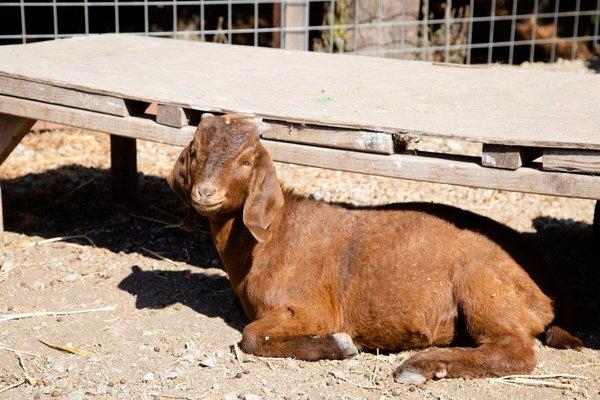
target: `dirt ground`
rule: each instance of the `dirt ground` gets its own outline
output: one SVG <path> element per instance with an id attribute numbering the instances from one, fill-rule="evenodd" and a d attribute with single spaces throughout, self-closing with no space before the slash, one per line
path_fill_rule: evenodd
<path id="1" fill-rule="evenodd" d="M 391 377 L 392 370 L 412 353 L 386 354 L 361 354 L 352 360 L 305 362 L 289 359 L 267 359 L 235 354 L 234 348 L 247 321 L 223 271 L 209 235 L 201 232 L 190 234 L 177 228 L 184 211 L 164 180 L 179 152 L 178 148 L 146 142 L 138 145 L 139 199 L 126 207 L 110 202 L 109 144 L 107 135 L 73 129 L 28 135 L 0 169 L 7 232 L 0 256 L 0 387 L 0 398 L 133 399 L 279 399 L 364 398 L 449 399 L 600 399 L 600 252 L 592 237 L 593 201 L 465 188 L 397 180 L 278 164 L 279 177 L 298 191 L 318 198 L 362 204 L 377 204 L 418 200 L 453 204 L 491 217 L 524 233 L 553 258 L 577 310 L 571 330 L 584 340 L 588 348 L 581 351 L 560 351 L 537 344 L 539 363 L 536 375 L 561 374 L 556 379 L 539 378 L 532 386 L 489 379 L 435 381 L 419 387 L 396 384 Z M 2 316 L 13 313 L 87 310 L 107 307 L 102 311 L 56 316 L 40 316 L 2 322 Z M 43 345 L 40 341 L 84 350 L 90 354 L 72 354 Z M 30 352 L 18 354 L 6 348 Z"/>

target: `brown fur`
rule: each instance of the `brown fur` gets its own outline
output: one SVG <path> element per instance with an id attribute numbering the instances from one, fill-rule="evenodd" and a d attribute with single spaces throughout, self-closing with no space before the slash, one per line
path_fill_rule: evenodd
<path id="1" fill-rule="evenodd" d="M 261 356 L 295 357 L 310 360 L 325 358 L 345 358 L 356 354 L 356 348 L 394 351 L 419 348 L 449 346 L 463 330 L 477 347 L 453 347 L 418 353 L 396 370 L 397 380 L 418 383 L 437 377 L 481 377 L 530 372 L 536 364 L 532 343 L 534 338 L 544 333 L 554 318 L 552 301 L 531 277 L 548 275 L 541 257 L 526 246 L 518 233 L 490 219 L 448 206 L 422 203 L 357 208 L 307 199 L 280 187 L 270 155 L 262 146 L 252 123 L 243 118 L 209 117 L 200 124 L 194 139 L 183 151 L 167 181 L 190 208 L 190 220 L 197 213 L 208 217 L 214 241 L 232 285 L 251 323 L 243 330 L 242 348 L 247 352 Z M 551 346 L 580 348 L 581 342 L 560 328 L 548 330 Z"/>

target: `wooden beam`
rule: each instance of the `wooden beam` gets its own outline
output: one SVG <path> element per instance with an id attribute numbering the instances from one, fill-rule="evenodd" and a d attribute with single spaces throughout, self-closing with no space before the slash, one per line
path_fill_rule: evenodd
<path id="1" fill-rule="evenodd" d="M 524 167 L 513 171 L 493 168 L 487 168 L 480 165 L 475 157 L 462 157 L 458 156 L 438 157 L 419 156 L 404 154 L 384 155 L 332 149 L 270 141 L 262 141 L 275 161 L 381 176 L 472 187 L 484 188 L 581 198 L 600 199 L 600 177 L 585 175 L 543 171 L 535 168 Z"/>
<path id="2" fill-rule="evenodd" d="M 533 160 L 541 155 L 541 150 L 534 148 L 489 144 L 485 143 L 482 148 L 482 166 L 513 170 L 521 167 L 527 163 Z"/>
<path id="3" fill-rule="evenodd" d="M 180 128 L 189 124 L 187 116 L 183 108 L 181 107 L 167 105 L 161 104 L 157 104 L 157 110 L 156 117 L 159 124 Z"/>
<path id="4" fill-rule="evenodd" d="M 600 199 L 600 176 L 552 172 L 525 167 L 513 171 L 500 169 L 482 167 L 475 158 L 439 158 L 403 154 L 385 155 L 333 149 L 267 140 L 263 139 L 263 143 L 276 161 L 390 177 L 467 186 L 571 197 Z M 158 124 L 152 119 L 136 117 L 118 117 L 28 100 L 0 97 L 0 112 L 7 112 L 108 133 L 182 146 L 187 145 L 193 137 L 196 127 L 190 126 L 178 129 Z"/>
<path id="5" fill-rule="evenodd" d="M 0 164 L 2 164 L 22 139 L 30 130 L 36 121 L 33 119 L 5 114 L 0 113 Z"/>
<path id="6" fill-rule="evenodd" d="M 544 169 L 552 171 L 576 172 L 581 173 L 600 173 L 600 151 L 596 150 L 564 149 L 545 149 L 542 160 Z"/>
<path id="7" fill-rule="evenodd" d="M 178 145 L 187 145 L 193 136 L 196 128 L 191 126 L 178 129 L 156 123 L 151 116 L 125 117 L 117 117 L 106 114 L 99 113 L 29 100 L 10 97 L 0 95 L 0 113 L 4 112 L 8 114 L 33 117 L 37 119 L 101 132 L 110 133 L 133 138 Z"/>
<path id="8" fill-rule="evenodd" d="M 112 96 L 87 92 L 79 90 L 60 87 L 29 80 L 20 79 L 6 76 L 0 76 L 0 81 L 1 93 L 8 95 L 36 100 L 54 104 L 59 104 L 113 115 L 124 116 L 128 115 L 127 107 L 124 99 Z"/>
<path id="9" fill-rule="evenodd" d="M 111 155 L 111 188 L 113 201 L 120 203 L 126 203 L 134 200 L 137 190 L 137 165 L 136 140 L 132 138 L 110 135 Z"/>
<path id="10" fill-rule="evenodd" d="M 261 136 L 265 139 L 312 145 L 324 147 L 345 149 L 384 154 L 392 154 L 394 150 L 393 138 L 391 134 L 378 132 L 363 131 L 331 128 L 324 128 L 316 126 L 308 126 L 297 124 L 289 124 L 274 122 L 269 122 L 272 129 Z"/>

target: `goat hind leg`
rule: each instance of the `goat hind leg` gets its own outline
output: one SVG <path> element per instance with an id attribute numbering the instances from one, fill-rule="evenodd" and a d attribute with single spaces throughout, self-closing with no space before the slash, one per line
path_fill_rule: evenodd
<path id="1" fill-rule="evenodd" d="M 349 335 L 345 333 L 331 333 L 326 324 L 317 322 L 307 318 L 302 318 L 302 313 L 294 312 L 293 316 L 288 310 L 281 310 L 270 313 L 251 323 L 244 329 L 241 347 L 245 352 L 259 356 L 272 357 L 292 357 L 305 360 L 334 359 L 343 359 L 352 357 L 358 353 L 357 349 Z"/>
<path id="2" fill-rule="evenodd" d="M 534 369 L 536 362 L 531 340 L 526 340 L 516 337 L 505 337 L 495 342 L 483 344 L 476 348 L 440 348 L 421 352 L 412 357 L 394 371 L 394 378 L 397 382 L 419 384 L 425 383 L 429 379 L 469 377 L 473 378 L 502 376 L 502 375 L 530 373 Z"/>
<path id="3" fill-rule="evenodd" d="M 543 331 L 545 321 L 551 321 L 549 301 L 533 283 L 525 280 L 530 278 L 525 277 L 520 280 L 521 291 L 517 290 L 513 284 L 499 276 L 497 271 L 486 267 L 466 266 L 457 278 L 456 285 L 456 294 L 458 306 L 464 315 L 467 331 L 478 348 L 456 348 L 436 349 L 419 353 L 409 359 L 395 371 L 394 376 L 398 382 L 423 383 L 428 379 L 467 377 L 490 377 L 511 374 L 529 373 L 534 369 L 536 362 L 532 338 Z M 522 291 L 527 291 L 528 297 Z"/>

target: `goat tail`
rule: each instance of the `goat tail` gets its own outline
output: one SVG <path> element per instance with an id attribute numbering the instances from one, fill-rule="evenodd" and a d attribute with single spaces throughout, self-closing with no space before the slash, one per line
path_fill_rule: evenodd
<path id="1" fill-rule="evenodd" d="M 547 327 L 544 336 L 544 342 L 547 346 L 559 349 L 574 349 L 579 350 L 584 346 L 582 341 L 564 329 L 557 325 L 551 325 Z"/>

